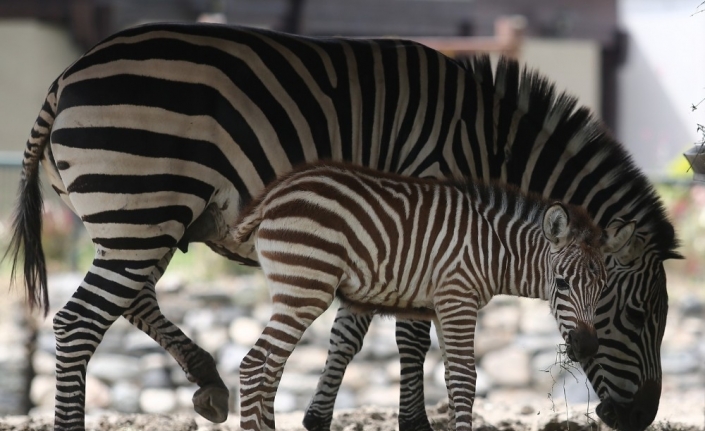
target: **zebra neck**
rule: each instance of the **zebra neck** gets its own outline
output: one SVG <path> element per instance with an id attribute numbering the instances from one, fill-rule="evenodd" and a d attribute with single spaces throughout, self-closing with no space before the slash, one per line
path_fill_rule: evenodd
<path id="1" fill-rule="evenodd" d="M 550 245 L 544 236 L 539 227 L 532 225 L 522 227 L 516 231 L 517 234 L 508 239 L 506 232 L 501 235 L 496 235 L 500 240 L 500 245 L 494 248 L 489 256 L 491 264 L 488 268 L 495 268 L 496 276 L 488 278 L 498 280 L 493 293 L 499 295 L 507 295 L 548 300 L 548 284 L 547 275 L 551 269 L 549 264 L 550 252 Z"/>

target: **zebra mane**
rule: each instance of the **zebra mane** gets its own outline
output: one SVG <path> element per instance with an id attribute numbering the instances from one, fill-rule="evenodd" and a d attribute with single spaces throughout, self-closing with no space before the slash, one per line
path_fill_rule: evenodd
<path id="1" fill-rule="evenodd" d="M 636 165 L 627 151 L 609 132 L 603 122 L 595 117 L 587 107 L 578 107 L 577 98 L 563 92 L 557 95 L 555 84 L 539 73 L 524 66 L 521 70 L 517 60 L 501 57 L 493 74 L 489 55 L 480 55 L 461 62 L 469 81 L 475 84 L 466 86 L 466 91 L 477 91 L 479 95 L 472 96 L 481 100 L 486 118 L 485 124 L 492 124 L 494 128 L 486 136 L 484 144 L 493 161 L 490 176 L 538 192 L 544 196 L 563 200 L 569 203 L 585 207 L 598 224 L 604 228 L 615 218 L 637 221 L 637 229 L 664 259 L 681 257 L 676 251 L 678 244 L 674 229 L 668 218 L 663 204 L 649 180 Z M 590 170 L 580 181 L 575 190 L 568 189 L 582 170 Z M 512 136 L 510 129 L 517 116 L 521 117 L 520 131 Z M 533 137 L 540 135 L 549 139 L 539 145 Z M 497 169 L 506 164 L 506 179 Z M 526 184 L 525 172 L 531 172 L 530 182 Z M 530 160 L 535 165 L 527 166 Z"/>

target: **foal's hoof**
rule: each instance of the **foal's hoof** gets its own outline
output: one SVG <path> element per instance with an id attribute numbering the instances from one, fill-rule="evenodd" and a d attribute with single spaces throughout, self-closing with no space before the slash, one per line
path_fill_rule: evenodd
<path id="1" fill-rule="evenodd" d="M 228 410 L 229 390 L 220 386 L 204 386 L 196 391 L 192 399 L 194 406 L 194 410 L 200 415 L 206 419 L 214 423 L 222 423 L 228 418 Z"/>

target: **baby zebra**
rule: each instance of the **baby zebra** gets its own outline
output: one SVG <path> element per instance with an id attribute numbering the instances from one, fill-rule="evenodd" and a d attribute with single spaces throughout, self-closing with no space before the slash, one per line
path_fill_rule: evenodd
<path id="1" fill-rule="evenodd" d="M 449 398 L 455 407 L 456 430 L 470 430 L 475 386 L 474 333 L 478 311 L 495 295 L 502 294 L 548 299 L 573 359 L 587 359 L 597 351 L 598 343 L 593 323 L 596 305 L 606 279 L 602 253 L 619 250 L 635 231 L 633 222 L 602 232 L 582 209 L 520 194 L 515 187 L 409 178 L 347 165 L 326 163 L 305 166 L 273 182 L 262 195 L 245 208 L 232 234 L 244 249 L 253 245 L 271 291 L 273 314 L 258 341 L 241 363 L 241 426 L 243 430 L 269 430 L 275 428 L 273 403 L 285 362 L 309 325 L 338 297 L 355 312 L 378 313 L 434 320 L 444 352 Z"/>

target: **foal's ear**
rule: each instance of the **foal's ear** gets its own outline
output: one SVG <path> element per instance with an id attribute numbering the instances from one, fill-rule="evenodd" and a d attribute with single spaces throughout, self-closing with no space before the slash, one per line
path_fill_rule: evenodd
<path id="1" fill-rule="evenodd" d="M 614 253 L 622 249 L 633 238 L 635 231 L 636 223 L 635 219 L 628 222 L 612 223 L 605 230 L 603 244 L 601 248 L 603 253 Z"/>
<path id="2" fill-rule="evenodd" d="M 569 216 L 564 206 L 560 202 L 556 202 L 546 209 L 543 219 L 543 231 L 546 238 L 553 244 L 557 244 L 568 236 L 569 230 Z"/>

